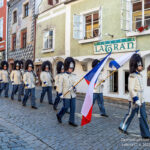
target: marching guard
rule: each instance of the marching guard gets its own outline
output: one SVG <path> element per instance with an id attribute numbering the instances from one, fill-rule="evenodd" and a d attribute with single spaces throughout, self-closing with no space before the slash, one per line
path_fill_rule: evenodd
<path id="1" fill-rule="evenodd" d="M 40 78 L 42 82 L 42 91 L 40 99 L 40 103 L 42 103 L 45 95 L 47 91 L 48 100 L 49 104 L 53 105 L 51 104 L 53 104 L 52 99 L 52 82 L 51 67 L 51 63 L 49 61 L 45 61 L 44 63 L 43 61 L 42 67 L 42 71 L 40 75 Z"/>
<path id="2" fill-rule="evenodd" d="M 72 73 L 74 71 L 75 67 L 75 62 L 73 58 L 72 57 L 68 57 L 65 59 L 64 66 L 65 73 L 63 73 L 60 77 L 58 87 L 59 85 L 58 89 L 60 98 L 64 99 L 63 100 L 63 106 L 59 113 L 56 115 L 57 117 L 58 122 L 61 123 L 62 123 L 62 118 L 67 111 L 68 108 L 70 108 L 70 113 L 69 124 L 75 127 L 79 126 L 75 123 L 75 115 L 76 99 L 76 90 L 77 89 L 73 88 L 73 84 L 74 85 L 76 81 L 76 75 Z M 69 90 L 69 91 L 66 95 L 65 93 Z"/>
<path id="3" fill-rule="evenodd" d="M 3 61 L 1 62 L 2 70 L 0 72 L 0 79 L 1 83 L 0 94 L 0 96 L 3 91 L 4 89 L 5 91 L 5 97 L 7 98 L 8 97 L 9 85 L 9 75 L 8 68 L 9 66 L 7 61 Z"/>
<path id="4" fill-rule="evenodd" d="M 54 110 L 57 110 L 57 107 L 60 101 L 59 93 L 57 92 L 59 92 L 58 87 L 59 89 L 59 79 L 62 74 L 63 72 L 64 74 L 64 65 L 62 61 L 59 61 L 57 64 L 57 69 L 56 67 L 57 71 L 57 75 L 55 77 L 55 84 L 56 96 L 55 101 L 53 106 Z"/>
<path id="5" fill-rule="evenodd" d="M 30 95 L 31 101 L 31 106 L 33 109 L 37 109 L 35 99 L 35 87 L 36 79 L 33 71 L 34 67 L 33 62 L 32 60 L 27 60 L 25 64 L 25 70 L 26 70 L 23 76 L 23 80 L 25 85 L 25 93 L 22 104 L 24 106 L 26 106 L 27 101 Z"/>
<path id="6" fill-rule="evenodd" d="M 128 112 L 125 116 L 125 117 L 121 123 L 119 127 L 119 130 L 124 133 L 127 134 L 128 134 L 127 130 L 136 112 L 138 114 L 139 120 L 140 129 L 142 138 L 150 138 L 150 133 L 147 121 L 147 116 L 146 112 L 145 103 L 143 96 L 144 87 L 143 82 L 143 78 L 141 74 L 141 73 L 143 69 L 143 62 L 141 56 L 138 54 L 134 54 L 130 60 L 130 71 L 129 80 L 128 84 L 129 92 L 131 98 L 129 101 L 129 108 Z"/>
<path id="7" fill-rule="evenodd" d="M 108 115 L 106 115 L 104 104 L 103 93 L 104 84 L 103 83 L 99 86 L 97 87 L 98 84 L 102 81 L 103 81 L 103 78 L 102 73 L 101 73 L 98 78 L 97 82 L 94 89 L 93 96 L 93 104 L 94 106 L 96 99 L 100 110 L 100 112 L 101 116 L 108 117 Z M 94 68 L 100 61 L 96 59 L 94 60 L 93 60 L 92 64 L 92 68 Z"/>
<path id="8" fill-rule="evenodd" d="M 14 100 L 14 96 L 17 92 L 18 90 L 18 101 L 21 101 L 21 90 L 22 78 L 20 68 L 20 63 L 17 59 L 14 63 L 14 70 L 11 72 L 10 77 L 13 87 L 11 96 L 11 100 Z"/>
<path id="9" fill-rule="evenodd" d="M 20 62 L 20 70 L 22 78 L 23 80 L 23 76 L 25 72 L 24 69 L 24 63 L 21 59 Z M 24 96 L 24 83 L 22 79 L 22 82 L 20 86 L 21 86 L 21 95 Z"/>

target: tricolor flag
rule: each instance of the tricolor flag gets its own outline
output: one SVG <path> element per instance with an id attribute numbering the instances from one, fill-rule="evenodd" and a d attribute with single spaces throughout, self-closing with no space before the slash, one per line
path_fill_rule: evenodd
<path id="1" fill-rule="evenodd" d="M 139 50 L 136 50 L 138 51 L 128 53 L 124 55 L 123 56 L 111 61 L 109 65 L 110 68 L 116 67 L 114 68 L 118 69 L 122 66 L 135 54 L 139 52 Z"/>
<path id="2" fill-rule="evenodd" d="M 82 107 L 81 114 L 82 112 L 82 117 L 81 126 L 82 126 L 90 122 L 91 120 L 92 115 L 93 101 L 93 94 L 94 86 L 100 73 L 108 59 L 109 59 L 111 53 L 110 53 L 101 61 L 100 62 L 100 63 L 95 66 L 89 73 L 84 76 L 84 77 L 86 81 L 89 85 L 88 89 L 86 93 L 85 99 Z"/>

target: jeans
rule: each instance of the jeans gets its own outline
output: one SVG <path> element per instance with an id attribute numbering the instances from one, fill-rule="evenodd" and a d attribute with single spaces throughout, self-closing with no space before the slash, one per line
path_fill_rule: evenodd
<path id="1" fill-rule="evenodd" d="M 150 137 L 150 133 L 147 121 L 147 116 L 145 107 L 145 103 L 141 104 L 143 105 L 141 106 L 136 105 L 131 102 L 129 102 L 129 108 L 128 112 L 125 116 L 123 120 L 120 125 L 120 128 L 125 131 L 127 131 L 128 128 L 131 122 L 135 115 L 135 113 L 140 114 L 139 119 L 139 124 L 142 138 L 143 137 Z"/>
<path id="2" fill-rule="evenodd" d="M 58 91 L 55 99 L 54 106 L 56 109 L 58 105 L 61 100 L 59 96 Z"/>
<path id="3" fill-rule="evenodd" d="M 11 98 L 14 99 L 14 96 L 17 92 L 18 90 L 18 100 L 21 100 L 21 84 L 17 84 L 19 85 L 13 85 L 12 94 L 11 93 Z"/>
<path id="4" fill-rule="evenodd" d="M 24 95 L 24 84 L 21 84 L 20 87 L 21 91 L 21 95 Z"/>
<path id="5" fill-rule="evenodd" d="M 5 97 L 8 97 L 9 85 L 9 83 L 1 83 L 0 94 L 0 96 L 3 91 L 4 89 L 5 91 Z"/>
<path id="6" fill-rule="evenodd" d="M 69 122 L 74 123 L 75 121 L 75 114 L 76 102 L 76 98 L 73 98 L 69 99 L 63 99 L 63 106 L 59 113 L 58 114 L 58 115 L 61 119 L 67 111 L 69 107 L 70 109 L 70 113 Z"/>
<path id="7" fill-rule="evenodd" d="M 100 110 L 100 114 L 103 115 L 101 114 L 106 114 L 105 110 L 103 97 L 103 93 L 94 93 L 93 96 L 93 104 L 94 106 L 96 99 Z"/>
<path id="8" fill-rule="evenodd" d="M 26 105 L 26 103 L 30 95 L 31 106 L 36 106 L 35 99 L 35 88 L 31 88 L 33 89 L 25 89 L 25 93 L 22 104 L 25 105 Z"/>
<path id="9" fill-rule="evenodd" d="M 40 101 L 43 102 L 44 97 L 47 91 L 48 100 L 49 104 L 50 104 L 54 103 L 52 101 L 52 87 L 50 86 L 46 87 L 42 87 L 42 91 Z"/>

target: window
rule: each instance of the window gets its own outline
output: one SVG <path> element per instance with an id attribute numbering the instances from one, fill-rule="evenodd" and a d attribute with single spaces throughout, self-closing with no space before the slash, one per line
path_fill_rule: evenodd
<path id="1" fill-rule="evenodd" d="M 60 0 L 48 0 L 48 4 L 50 5 L 54 5 L 59 3 Z"/>
<path id="2" fill-rule="evenodd" d="M 17 21 L 17 11 L 14 11 L 13 14 L 13 23 L 16 23 Z"/>
<path id="3" fill-rule="evenodd" d="M 12 50 L 15 50 L 16 48 L 16 34 L 13 34 L 12 37 Z"/>
<path id="4" fill-rule="evenodd" d="M 0 8 L 3 7 L 3 1 L 5 0 L 0 0 Z"/>
<path id="5" fill-rule="evenodd" d="M 44 33 L 44 37 L 43 41 L 44 41 L 43 45 L 43 49 L 54 49 L 54 31 L 52 28 L 51 30 Z"/>
<path id="6" fill-rule="evenodd" d="M 29 3 L 26 3 L 24 6 L 24 17 L 27 17 L 29 14 Z"/>
<path id="7" fill-rule="evenodd" d="M 27 44 L 27 29 L 23 30 L 21 32 L 21 48 L 26 48 Z"/>
<path id="8" fill-rule="evenodd" d="M 147 69 L 147 86 L 150 86 L 150 65 Z"/>
<path id="9" fill-rule="evenodd" d="M 86 27 L 85 32 L 86 32 L 85 35 L 85 39 L 90 39 L 91 38 L 98 37 L 99 33 L 99 14 L 100 13 L 96 12 L 95 13 L 85 16 L 86 20 L 85 18 L 85 29 Z"/>
<path id="10" fill-rule="evenodd" d="M 3 38 L 3 18 L 0 18 L 0 38 Z"/>
<path id="11" fill-rule="evenodd" d="M 53 0 L 48 0 L 48 4 L 51 5 L 53 5 Z"/>
<path id="12" fill-rule="evenodd" d="M 93 12 L 82 15 L 74 15 L 73 22 L 73 38 L 76 39 L 81 40 L 92 39 L 98 37 L 102 36 L 101 35 L 101 31 L 102 27 L 101 29 L 102 21 L 102 11 L 100 7 L 99 11 L 93 11 Z"/>
<path id="13" fill-rule="evenodd" d="M 110 78 L 110 92 L 118 92 L 118 72 L 115 72 Z M 112 71 L 109 72 L 112 73 Z"/>
<path id="14" fill-rule="evenodd" d="M 122 0 L 122 19 L 121 23 L 122 29 L 129 31 L 142 32 L 146 30 L 149 30 L 150 28 L 150 0 Z"/>
<path id="15" fill-rule="evenodd" d="M 128 87 L 128 83 L 129 71 L 125 71 L 125 93 L 128 93 L 129 92 Z"/>

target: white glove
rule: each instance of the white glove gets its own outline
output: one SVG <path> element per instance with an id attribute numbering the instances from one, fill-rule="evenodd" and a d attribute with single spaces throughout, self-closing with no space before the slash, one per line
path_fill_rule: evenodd
<path id="1" fill-rule="evenodd" d="M 68 90 L 70 91 L 74 88 L 72 87 Z"/>
<path id="2" fill-rule="evenodd" d="M 62 100 L 64 98 L 62 94 L 60 97 Z"/>
<path id="3" fill-rule="evenodd" d="M 140 100 L 137 100 L 135 103 L 139 106 L 141 106 L 141 104 Z"/>

